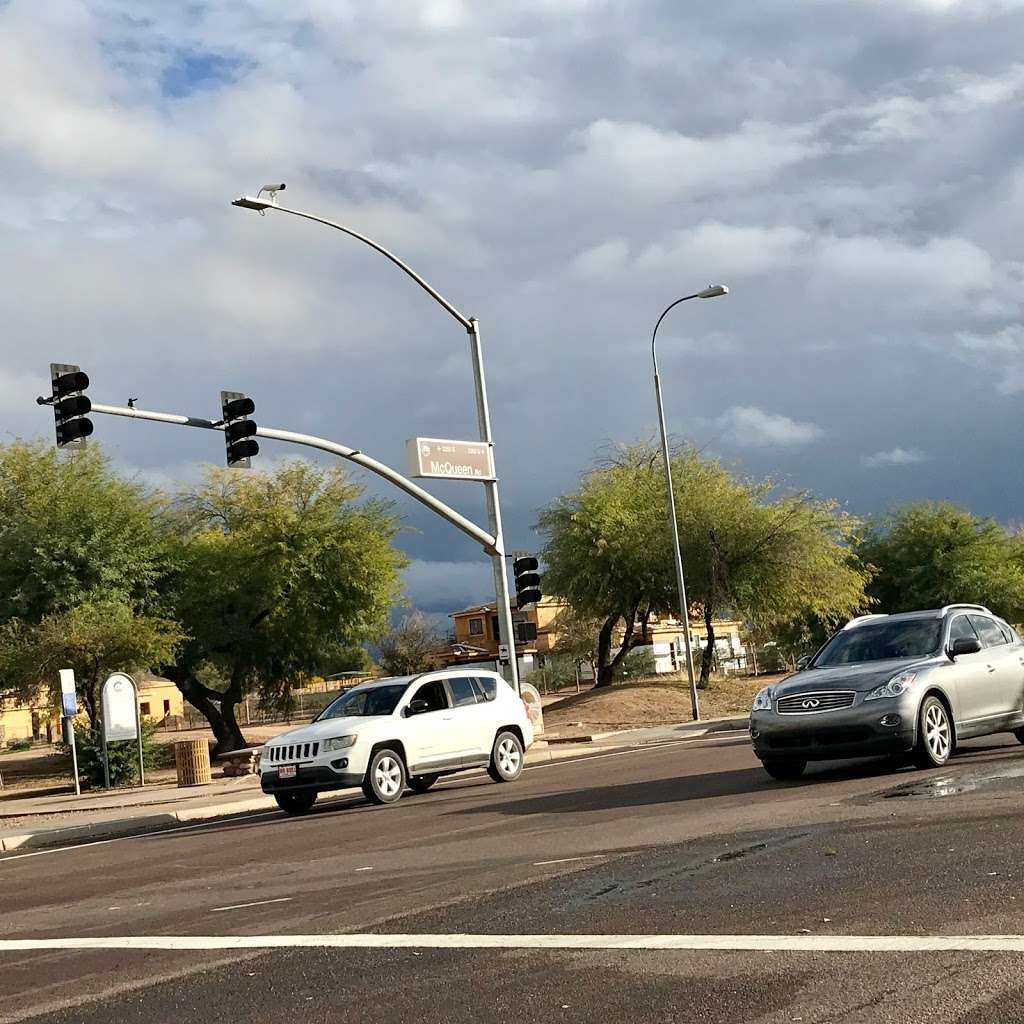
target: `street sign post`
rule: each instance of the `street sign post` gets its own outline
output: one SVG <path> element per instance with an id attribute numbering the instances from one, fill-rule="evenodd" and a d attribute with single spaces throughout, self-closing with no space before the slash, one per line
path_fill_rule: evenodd
<path id="1" fill-rule="evenodd" d="M 76 741 L 74 729 L 74 719 L 77 714 L 77 698 L 75 684 L 74 673 L 72 669 L 60 669 L 59 674 L 61 686 L 63 728 L 65 741 L 70 748 L 72 756 L 73 777 L 76 797 L 81 795 L 78 767 Z"/>
<path id="2" fill-rule="evenodd" d="M 495 477 L 491 444 L 478 442 L 430 438 L 414 438 L 406 442 L 410 472 L 414 477 L 440 479 L 462 479 L 482 481 L 493 481 Z"/>
<path id="3" fill-rule="evenodd" d="M 132 677 L 124 673 L 114 673 L 105 681 L 102 692 L 102 726 L 104 778 L 106 788 L 110 788 L 108 742 L 137 739 L 140 787 L 145 785 L 141 722 L 139 716 L 137 687 Z"/>

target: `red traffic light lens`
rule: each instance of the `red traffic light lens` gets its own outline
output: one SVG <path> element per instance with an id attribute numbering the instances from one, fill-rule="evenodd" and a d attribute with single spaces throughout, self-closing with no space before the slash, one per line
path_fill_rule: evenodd
<path id="1" fill-rule="evenodd" d="M 89 377 L 84 371 L 74 371 L 56 377 L 52 383 L 54 394 L 58 396 L 66 395 L 78 391 L 82 391 L 89 387 Z"/>
<path id="2" fill-rule="evenodd" d="M 234 399 L 223 404 L 222 411 L 224 420 L 228 421 L 251 415 L 255 412 L 255 402 L 250 398 L 245 397 Z"/>

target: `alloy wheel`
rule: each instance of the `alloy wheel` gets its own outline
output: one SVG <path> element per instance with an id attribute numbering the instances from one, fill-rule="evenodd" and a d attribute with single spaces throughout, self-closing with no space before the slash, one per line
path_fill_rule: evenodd
<path id="1" fill-rule="evenodd" d="M 521 755 L 517 745 L 511 737 L 505 737 L 499 745 L 497 753 L 497 761 L 502 773 L 508 776 L 512 776 L 518 771 L 521 759 Z"/>
<path id="2" fill-rule="evenodd" d="M 928 707 L 925 716 L 925 741 L 935 761 L 944 762 L 949 756 L 951 745 L 951 731 L 948 718 L 942 706 L 936 702 Z"/>
<path id="3" fill-rule="evenodd" d="M 394 797 L 399 791 L 401 785 L 402 775 L 401 765 L 392 756 L 384 756 L 377 763 L 374 774 L 375 782 L 379 792 L 386 798 Z"/>

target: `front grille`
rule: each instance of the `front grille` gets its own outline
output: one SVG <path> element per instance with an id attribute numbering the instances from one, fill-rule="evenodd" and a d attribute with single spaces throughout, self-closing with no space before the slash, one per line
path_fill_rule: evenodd
<path id="1" fill-rule="evenodd" d="M 292 762 L 316 757 L 319 750 L 319 742 L 287 745 L 273 746 L 267 748 L 267 759 L 268 763 Z"/>
<path id="2" fill-rule="evenodd" d="M 776 703 L 777 713 L 785 715 L 799 715 L 820 713 L 848 708 L 853 705 L 855 698 L 855 693 L 851 691 L 831 691 L 827 692 L 816 692 L 785 696 L 778 699 Z"/>

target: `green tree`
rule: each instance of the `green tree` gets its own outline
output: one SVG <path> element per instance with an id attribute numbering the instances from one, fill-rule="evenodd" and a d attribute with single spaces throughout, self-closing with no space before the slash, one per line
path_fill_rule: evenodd
<path id="1" fill-rule="evenodd" d="M 708 684 L 714 654 L 714 618 L 727 613 L 746 618 L 762 628 L 806 613 L 834 621 L 862 607 L 868 573 L 849 549 L 858 523 L 835 506 L 802 493 L 775 498 L 771 482 L 739 479 L 715 460 L 703 458 L 689 447 L 674 452 L 671 463 L 691 615 L 696 609 L 705 619 L 708 641 L 701 663 L 701 685 Z M 674 612 L 677 595 L 659 451 L 640 444 L 620 451 L 587 474 L 576 491 L 557 499 L 540 513 L 539 527 L 547 539 L 544 551 L 548 589 L 565 597 L 582 615 L 600 618 L 597 686 L 609 684 L 633 645 L 648 638 L 649 616 Z"/>
<path id="2" fill-rule="evenodd" d="M 381 667 L 388 675 L 408 675 L 427 670 L 433 665 L 432 656 L 436 653 L 439 646 L 438 632 L 421 612 L 415 611 L 402 619 L 380 642 L 378 660 Z"/>
<path id="3" fill-rule="evenodd" d="M 17 618 L 0 625 L 0 674 L 22 699 L 30 699 L 44 685 L 55 691 L 60 668 L 71 668 L 75 671 L 76 690 L 92 726 L 98 723 L 99 701 L 103 682 L 114 671 L 132 672 L 170 659 L 184 638 L 176 623 L 167 619 L 139 614 L 126 601 L 114 599 L 85 600 L 71 609 L 45 616 L 38 625 L 29 625 Z"/>
<path id="4" fill-rule="evenodd" d="M 169 605 L 188 636 L 175 659 L 162 667 L 163 674 L 174 681 L 186 697 L 209 721 L 220 753 L 247 745 L 236 718 L 236 705 L 253 691 L 266 703 L 287 704 L 292 688 L 312 673 L 324 670 L 326 660 L 344 648 L 380 637 L 386 630 L 389 609 L 401 596 L 400 573 L 407 561 L 392 544 L 399 525 L 388 504 L 373 500 L 358 501 L 362 492 L 339 467 L 323 470 L 303 461 L 290 461 L 266 473 L 211 469 L 203 485 L 179 497 L 172 522 L 175 568 L 165 590 Z"/>
<path id="5" fill-rule="evenodd" d="M 1024 544 L 993 519 L 976 516 L 947 502 L 913 504 L 872 521 L 858 549 L 861 559 L 877 569 L 868 591 L 877 611 L 889 613 L 940 606 L 956 602 L 982 603 L 1011 622 L 1024 622 Z"/>
<path id="6" fill-rule="evenodd" d="M 166 552 L 159 524 L 160 501 L 140 485 L 117 478 L 98 445 L 82 451 L 62 453 L 43 443 L 16 443 L 0 447 L 0 623 L 15 618 L 34 624 L 53 612 L 69 609 L 86 600 L 119 598 L 137 610 L 151 605 L 157 595 L 157 585 L 166 568 Z"/>
<path id="7" fill-rule="evenodd" d="M 139 485 L 116 477 L 98 445 L 82 451 L 61 453 L 46 444 L 17 442 L 0 447 L 0 688 L 27 698 L 45 683 L 56 689 L 58 668 L 73 667 L 87 713 L 95 720 L 99 684 L 106 672 L 148 667 L 171 653 L 181 634 L 160 612 L 159 583 L 167 568 L 167 551 L 160 523 L 161 501 Z"/>

